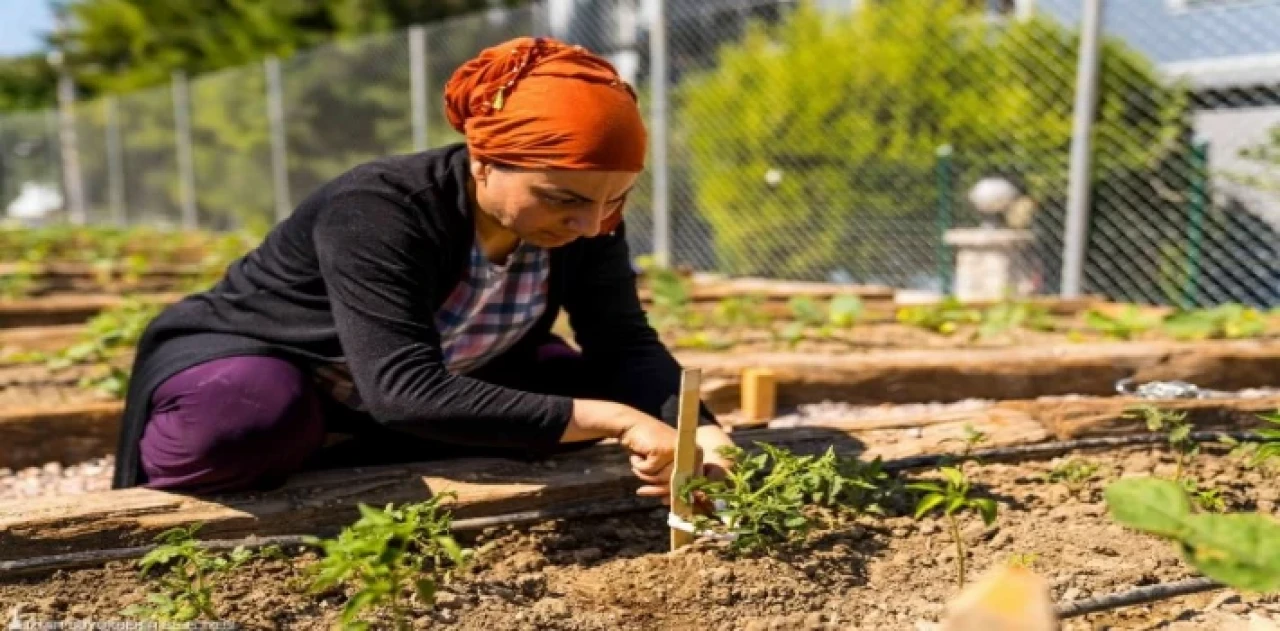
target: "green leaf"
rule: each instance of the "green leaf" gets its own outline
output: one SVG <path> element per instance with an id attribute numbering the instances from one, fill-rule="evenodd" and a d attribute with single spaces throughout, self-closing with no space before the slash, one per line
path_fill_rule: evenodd
<path id="1" fill-rule="evenodd" d="M 981 517 L 986 525 L 991 525 L 996 520 L 997 512 L 997 505 L 994 500 L 987 498 L 978 498 L 971 500 L 972 505 L 976 507 Z"/>
<path id="2" fill-rule="evenodd" d="M 940 467 L 939 471 L 949 484 L 954 487 L 959 487 L 963 485 L 965 480 L 964 474 L 958 469 L 954 467 Z"/>
<path id="3" fill-rule="evenodd" d="M 939 493 L 930 493 L 921 499 L 918 503 L 915 512 L 915 519 L 919 519 L 926 513 L 940 504 L 946 499 L 945 496 Z"/>
<path id="4" fill-rule="evenodd" d="M 1253 514 L 1194 514 L 1187 518 L 1188 530 L 1183 542 L 1188 561 L 1208 577 L 1239 589 L 1261 592 L 1280 590 L 1280 523 L 1267 515 Z"/>
<path id="5" fill-rule="evenodd" d="M 416 591 L 419 599 L 423 604 L 430 605 L 434 605 L 437 585 L 434 580 L 428 578 L 424 579 L 420 579 L 415 582 Z"/>
<path id="6" fill-rule="evenodd" d="M 1122 524 L 1154 534 L 1165 536 L 1175 536 L 1184 529 L 1183 521 L 1192 509 L 1184 491 L 1175 482 L 1153 478 L 1129 478 L 1113 482 L 1104 490 L 1104 497 L 1113 519 Z"/>

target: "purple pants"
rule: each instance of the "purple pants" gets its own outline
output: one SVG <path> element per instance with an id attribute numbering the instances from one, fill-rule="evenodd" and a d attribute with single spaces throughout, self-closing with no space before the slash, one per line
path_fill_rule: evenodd
<path id="1" fill-rule="evenodd" d="M 203 493 L 269 489 L 280 486 L 290 475 L 305 469 L 385 464 L 450 457 L 515 455 L 502 452 L 435 443 L 389 429 L 329 399 L 313 386 L 306 372 L 288 360 L 262 356 L 236 356 L 209 361 L 181 371 L 163 382 L 152 394 L 152 413 L 140 443 L 140 458 L 147 488 Z M 489 379 L 512 387 L 570 396 L 591 396 L 581 377 L 590 373 L 581 368 L 581 357 L 562 342 L 541 346 L 534 361 L 544 366 L 505 371 L 518 377 Z M 356 437 L 336 447 L 324 447 L 329 433 L 341 433 Z M 564 388 L 526 381 L 548 375 L 560 375 Z"/>

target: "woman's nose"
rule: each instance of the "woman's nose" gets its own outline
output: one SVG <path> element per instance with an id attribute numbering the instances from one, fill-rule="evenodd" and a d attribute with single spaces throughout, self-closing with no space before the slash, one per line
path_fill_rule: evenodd
<path id="1" fill-rule="evenodd" d="M 604 205 L 594 205 L 581 213 L 576 213 L 568 219 L 570 229 L 582 236 L 590 238 L 598 235 L 603 221 L 604 209 Z"/>

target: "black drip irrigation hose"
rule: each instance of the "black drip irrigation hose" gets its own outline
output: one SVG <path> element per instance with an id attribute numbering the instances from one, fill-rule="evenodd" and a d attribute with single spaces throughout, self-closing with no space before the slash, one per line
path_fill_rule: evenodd
<path id="1" fill-rule="evenodd" d="M 1179 581 L 1140 587 L 1114 594 L 1078 600 L 1058 605 L 1055 611 L 1058 618 L 1066 619 L 1118 608 L 1154 602 L 1171 598 L 1227 588 L 1222 583 L 1206 578 L 1192 578 Z"/>
<path id="2" fill-rule="evenodd" d="M 952 453 L 909 457 L 882 462 L 885 471 L 896 472 L 933 467 L 960 459 L 974 459 L 989 462 L 1014 462 L 1041 457 L 1055 456 L 1077 450 L 1109 448 L 1167 442 L 1167 437 L 1152 433 L 1120 436 L 1088 438 L 972 451 L 967 455 Z M 561 506 L 482 517 L 453 520 L 452 529 L 458 531 L 474 531 L 492 527 L 562 519 L 597 517 L 651 510 L 663 506 L 657 499 L 636 497 L 592 504 Z M 1075 601 L 1059 605 L 1056 611 L 1059 618 L 1075 617 L 1106 610 L 1223 588 L 1221 584 L 1203 577 L 1178 582 L 1142 587 L 1115 594 Z M 157 546 L 141 546 L 52 555 L 0 562 L 0 579 L 101 565 L 107 562 L 141 557 Z M 252 549 L 270 546 L 309 546 L 308 535 L 279 535 L 275 536 L 253 536 L 236 540 L 210 540 L 200 542 L 199 546 L 212 550 L 226 550 L 241 547 Z M 1192 437 L 1199 441 L 1213 440 L 1225 435 L 1242 442 L 1259 441 L 1259 436 L 1250 432 L 1207 432 L 1193 432 Z"/>

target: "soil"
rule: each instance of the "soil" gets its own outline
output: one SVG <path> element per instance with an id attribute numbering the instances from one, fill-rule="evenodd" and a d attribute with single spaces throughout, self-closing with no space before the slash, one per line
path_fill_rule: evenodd
<path id="1" fill-rule="evenodd" d="M 547 522 L 530 527 L 492 529 L 463 541 L 478 549 L 475 565 L 440 591 L 435 609 L 414 605 L 415 628 L 492 629 L 934 629 L 947 599 L 955 593 L 955 551 L 941 520 L 862 516 L 813 531 L 803 543 L 768 554 L 732 559 L 718 543 L 703 541 L 675 553 L 668 552 L 664 510 L 597 519 Z M 1031 566 L 1050 581 L 1054 600 L 1065 601 L 1194 576 L 1169 544 L 1111 523 L 1100 495 L 1105 481 L 1124 475 L 1172 475 L 1173 456 L 1157 449 L 1141 448 L 1105 453 L 1072 454 L 1052 461 L 968 466 L 969 476 L 1001 504 L 999 520 L 990 528 L 969 517 L 961 528 L 969 547 L 970 579 L 1016 555 L 1030 555 Z M 251 629 L 330 629 L 351 591 L 306 595 L 299 590 L 315 552 L 291 550 L 293 559 L 256 561 L 219 583 L 214 594 L 220 616 Z M 120 609 L 144 598 L 149 584 L 139 581 L 132 565 L 112 562 L 109 566 L 0 583 L 0 614 L 9 616 L 16 606 L 37 619 L 121 620 Z M 1280 624 L 1280 596 L 1261 597 L 1225 591 L 1185 597 L 1065 621 L 1064 629 L 1150 629 L 1247 628 L 1251 617 Z M 1230 510 L 1275 512 L 1280 493 L 1272 473 L 1245 468 L 1236 460 L 1206 450 L 1188 471 L 1224 492 Z M 1100 464 L 1098 472 L 1079 490 L 1042 480 L 1045 473 L 1072 456 Z"/>

